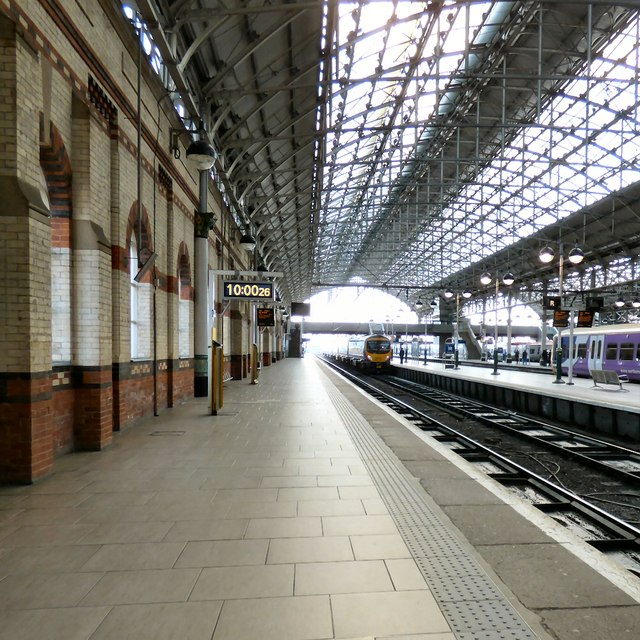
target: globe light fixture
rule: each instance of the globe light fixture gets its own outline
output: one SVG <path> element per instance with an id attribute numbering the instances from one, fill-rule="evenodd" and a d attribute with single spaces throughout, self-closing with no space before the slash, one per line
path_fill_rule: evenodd
<path id="1" fill-rule="evenodd" d="M 451 299 L 454 295 L 454 293 L 452 289 L 450 288 L 446 288 L 443 293 L 443 294 L 446 299 Z"/>
<path id="2" fill-rule="evenodd" d="M 414 306 L 417 311 L 420 311 L 423 307 L 424 306 L 421 300 L 419 298 L 415 303 L 415 305 Z"/>
<path id="3" fill-rule="evenodd" d="M 503 281 L 505 285 L 510 286 L 515 282 L 515 278 L 513 274 L 510 272 L 506 272 L 508 273 L 503 276 Z"/>
<path id="4" fill-rule="evenodd" d="M 438 305 L 438 303 L 436 299 L 433 299 L 430 304 L 430 305 L 432 308 L 436 308 Z"/>
<path id="5" fill-rule="evenodd" d="M 545 264 L 552 262 L 555 256 L 554 250 L 550 247 L 546 245 L 539 253 L 539 260 Z"/>
<path id="6" fill-rule="evenodd" d="M 640 299 L 637 298 L 633 300 L 632 305 L 635 308 L 640 308 Z"/>
<path id="7" fill-rule="evenodd" d="M 484 272 L 480 277 L 480 281 L 483 285 L 487 285 L 491 283 L 492 279 L 492 275 L 488 272 Z"/>
<path id="8" fill-rule="evenodd" d="M 623 297 L 619 297 L 614 303 L 617 308 L 622 308 L 625 304 L 625 299 L 624 301 Z"/>
<path id="9" fill-rule="evenodd" d="M 255 239 L 249 234 L 244 234 L 240 239 L 240 246 L 249 252 L 253 251 L 255 249 L 256 243 Z"/>
<path id="10" fill-rule="evenodd" d="M 462 291 L 462 294 L 463 298 L 468 299 L 472 296 L 472 292 L 470 289 L 466 289 Z"/>
<path id="11" fill-rule="evenodd" d="M 584 253 L 582 249 L 576 245 L 569 253 L 568 256 L 569 261 L 574 265 L 580 264 L 584 259 Z"/>
<path id="12" fill-rule="evenodd" d="M 201 139 L 192 142 L 187 149 L 186 153 L 187 159 L 191 162 L 201 171 L 206 171 L 212 168 L 215 162 L 217 155 L 213 147 L 209 143 Z"/>

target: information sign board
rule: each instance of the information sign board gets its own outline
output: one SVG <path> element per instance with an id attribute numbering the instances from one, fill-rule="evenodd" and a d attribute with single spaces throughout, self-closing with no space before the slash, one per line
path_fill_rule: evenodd
<path id="1" fill-rule="evenodd" d="M 590 310 L 586 310 L 582 311 L 578 312 L 577 328 L 588 328 L 592 327 L 593 323 L 594 315 L 594 311 Z"/>
<path id="2" fill-rule="evenodd" d="M 562 310 L 557 308 L 554 312 L 553 322 L 553 326 L 557 328 L 563 328 L 569 326 L 569 311 Z"/>
<path id="3" fill-rule="evenodd" d="M 275 326 L 275 313 L 273 307 L 269 308 L 257 308 L 257 327 L 271 327 Z"/>

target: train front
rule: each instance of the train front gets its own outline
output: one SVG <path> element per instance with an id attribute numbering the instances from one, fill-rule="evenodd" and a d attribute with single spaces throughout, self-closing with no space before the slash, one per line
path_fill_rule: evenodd
<path id="1" fill-rule="evenodd" d="M 373 335 L 367 337 L 365 341 L 364 356 L 365 363 L 370 367 L 379 370 L 385 369 L 389 367 L 390 361 L 392 356 L 391 341 L 387 336 L 381 335 Z"/>

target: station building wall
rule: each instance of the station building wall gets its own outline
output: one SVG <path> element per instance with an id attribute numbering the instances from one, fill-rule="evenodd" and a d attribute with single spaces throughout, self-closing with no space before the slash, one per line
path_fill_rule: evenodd
<path id="1" fill-rule="evenodd" d="M 119 3 L 105 0 L 83 3 L 71 1 L 0 0 L 0 193 L 0 323 L 0 482 L 32 482 L 50 473 L 56 456 L 75 450 L 100 450 L 110 445 L 115 431 L 194 396 L 194 215 L 198 196 L 197 171 L 169 151 L 171 129 L 179 124 L 161 84 L 145 59 L 140 67 L 142 127 L 137 126 L 137 39 L 119 12 Z M 210 181 L 209 206 L 219 221 L 210 236 L 209 265 L 213 269 L 246 268 L 246 256 L 237 247 L 238 234 L 214 184 Z M 226 374 L 238 378 L 246 376 L 248 333 L 246 322 L 236 322 L 229 311 L 226 332 L 235 339 L 225 344 Z M 156 262 L 139 284 L 131 281 L 141 259 L 157 253 Z M 247 317 L 247 304 L 233 308 L 240 318 Z"/>

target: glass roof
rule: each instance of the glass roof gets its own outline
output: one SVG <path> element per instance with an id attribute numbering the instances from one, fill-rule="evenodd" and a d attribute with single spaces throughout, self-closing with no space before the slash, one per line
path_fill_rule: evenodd
<path id="1" fill-rule="evenodd" d="M 220 155 L 212 174 L 239 229 L 255 235 L 260 256 L 270 270 L 284 273 L 277 285 L 284 298 L 303 300 L 315 291 L 354 282 L 408 290 L 476 287 L 480 272 L 513 270 L 532 289 L 549 276 L 530 256 L 536 244 L 579 239 L 587 251 L 583 275 L 606 259 L 640 249 L 640 219 L 633 206 L 640 201 L 638 114 L 640 65 L 640 21 L 637 3 L 631 0 L 442 0 L 431 2 L 373 0 L 263 3 L 258 0 L 159 0 L 124 1 L 126 15 L 141 30 L 144 49 L 163 82 L 187 131 L 205 131 Z M 599 270 L 591 282 L 608 281 Z"/>
<path id="2" fill-rule="evenodd" d="M 548 9 L 548 18 L 534 10 L 538 3 L 528 3 L 532 11 L 514 10 L 520 3 L 502 2 L 450 3 L 440 13 L 425 11 L 415 3 L 374 2 L 366 4 L 341 2 L 327 137 L 320 234 L 316 248 L 315 277 L 319 282 L 345 282 L 355 275 L 389 285 L 439 284 L 450 273 L 468 267 L 639 180 L 638 95 L 638 16 L 621 13 L 615 26 L 588 13 L 584 30 L 576 38 L 577 52 L 568 50 L 552 55 L 559 41 L 541 30 L 553 14 L 563 14 L 557 5 Z M 518 28 L 532 40 L 524 53 L 506 48 L 515 13 L 520 19 Z M 511 58 L 528 54 L 531 72 L 511 66 Z M 577 14 L 572 14 L 567 26 L 573 29 Z"/>

